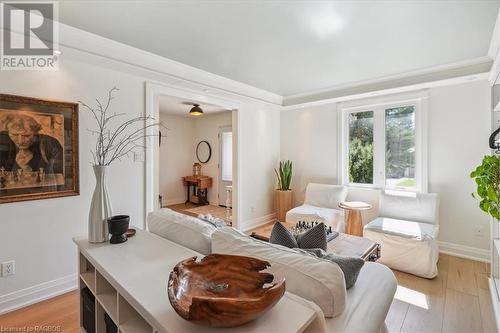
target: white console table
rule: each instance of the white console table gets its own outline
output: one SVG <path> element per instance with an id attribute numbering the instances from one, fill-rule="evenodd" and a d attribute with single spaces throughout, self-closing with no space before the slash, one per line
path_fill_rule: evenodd
<path id="1" fill-rule="evenodd" d="M 137 230 L 137 234 L 124 243 L 114 245 L 109 243 L 91 244 L 83 237 L 73 238 L 79 249 L 80 290 L 88 286 L 95 297 L 96 321 L 96 333 L 105 333 L 104 313 L 107 313 L 122 333 L 160 333 L 223 332 L 232 333 L 270 332 L 281 333 L 303 332 L 316 317 L 316 313 L 311 309 L 295 301 L 287 294 L 268 312 L 258 319 L 240 327 L 221 329 L 199 326 L 188 322 L 179 317 L 168 301 L 167 286 L 169 274 L 178 262 L 189 257 L 202 255 L 143 230 Z M 80 319 L 82 312 L 82 302 L 80 298 Z M 85 332 L 82 326 L 81 331 Z"/>

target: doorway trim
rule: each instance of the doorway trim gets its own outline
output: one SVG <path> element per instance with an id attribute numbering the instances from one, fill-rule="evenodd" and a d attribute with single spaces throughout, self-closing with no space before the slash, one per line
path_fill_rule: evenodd
<path id="1" fill-rule="evenodd" d="M 202 103 L 217 105 L 232 111 L 233 149 L 233 185 L 236 185 L 232 193 L 232 205 L 233 227 L 238 228 L 239 219 L 240 195 L 239 196 L 240 180 L 239 173 L 240 165 L 239 161 L 240 151 L 240 142 L 238 134 L 239 123 L 238 111 L 242 106 L 242 102 L 225 97 L 215 93 L 202 92 L 187 88 L 180 88 L 176 86 L 145 81 L 145 116 L 159 120 L 159 98 L 162 96 L 169 96 L 198 101 Z M 145 176 L 144 215 L 143 229 L 147 230 L 147 215 L 151 212 L 159 208 L 158 200 L 159 190 L 159 148 L 157 134 L 157 128 L 149 128 L 146 130 L 145 149 L 144 178 Z"/>

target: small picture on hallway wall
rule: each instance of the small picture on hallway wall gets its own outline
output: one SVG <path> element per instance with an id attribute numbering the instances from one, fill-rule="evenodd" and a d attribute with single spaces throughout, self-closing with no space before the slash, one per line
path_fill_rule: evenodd
<path id="1" fill-rule="evenodd" d="M 23 201 L 75 195 L 79 195 L 78 135 L 78 103 L 52 101 L 11 95 L 0 94 L 0 203 Z"/>

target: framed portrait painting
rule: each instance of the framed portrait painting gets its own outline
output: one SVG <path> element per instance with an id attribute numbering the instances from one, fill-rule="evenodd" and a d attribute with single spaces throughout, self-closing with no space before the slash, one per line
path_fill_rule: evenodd
<path id="1" fill-rule="evenodd" d="M 30 200 L 79 195 L 78 125 L 78 104 L 67 102 L 51 101 L 27 97 L 0 94 L 0 204 L 4 203 Z"/>

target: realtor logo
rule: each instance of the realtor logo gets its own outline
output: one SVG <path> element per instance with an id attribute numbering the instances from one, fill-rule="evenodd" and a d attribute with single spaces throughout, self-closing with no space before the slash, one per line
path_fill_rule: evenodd
<path id="1" fill-rule="evenodd" d="M 58 32 L 57 19 L 58 7 L 56 2 L 41 1 L 33 2 L 15 1 L 17 2 L 2 2 L 0 8 L 1 43 L 0 66 L 0 70 L 52 70 L 58 68 L 58 56 L 57 52 Z"/>

